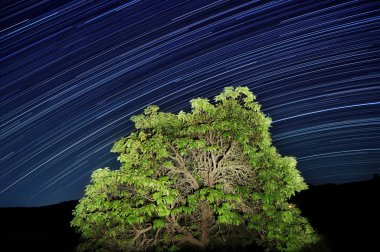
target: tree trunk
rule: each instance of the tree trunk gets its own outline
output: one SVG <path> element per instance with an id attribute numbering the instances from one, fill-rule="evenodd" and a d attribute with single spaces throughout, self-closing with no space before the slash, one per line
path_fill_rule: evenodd
<path id="1" fill-rule="evenodd" d="M 202 245 L 201 244 L 201 249 L 203 250 L 207 249 L 209 242 L 209 233 L 211 225 L 213 221 L 213 212 L 207 204 L 208 203 L 203 203 L 201 207 L 201 224 L 200 222 L 201 234 L 200 239 L 199 239 Z"/>

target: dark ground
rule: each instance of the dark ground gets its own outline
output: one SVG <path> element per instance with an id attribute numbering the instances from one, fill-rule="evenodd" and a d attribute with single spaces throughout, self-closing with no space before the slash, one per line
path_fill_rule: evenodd
<path id="1" fill-rule="evenodd" d="M 312 225 L 322 237 L 321 242 L 311 251 L 380 251 L 380 177 L 376 174 L 373 179 L 369 181 L 338 185 L 329 184 L 317 186 L 312 186 L 307 190 L 296 195 L 291 201 L 297 204 L 302 211 L 303 215 L 308 218 Z M 0 208 L 0 251 L 73 251 L 79 241 L 79 237 L 69 225 L 72 218 L 71 213 L 78 201 L 69 201 L 60 204 L 35 208 Z"/>

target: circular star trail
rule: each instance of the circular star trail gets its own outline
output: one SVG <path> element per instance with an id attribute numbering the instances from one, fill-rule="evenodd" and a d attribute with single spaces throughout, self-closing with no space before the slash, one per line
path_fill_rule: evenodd
<path id="1" fill-rule="evenodd" d="M 136 0 L 132 1 L 15 1 L 5 0 L 0 3 L 0 93 L 1 150 L 0 155 L 0 206 L 34 206 L 50 204 L 81 197 L 92 171 L 101 167 L 118 168 L 117 157 L 109 152 L 114 141 L 134 130 L 129 117 L 142 112 L 147 105 L 156 104 L 164 111 L 176 112 L 189 109 L 189 100 L 196 97 L 211 98 L 222 91 L 225 86 L 248 86 L 263 106 L 263 111 L 273 119 L 271 130 L 274 144 L 282 155 L 296 156 L 300 170 L 308 184 L 343 183 L 368 179 L 380 169 L 380 4 L 376 1 L 207 1 L 203 0 L 173 1 Z"/>

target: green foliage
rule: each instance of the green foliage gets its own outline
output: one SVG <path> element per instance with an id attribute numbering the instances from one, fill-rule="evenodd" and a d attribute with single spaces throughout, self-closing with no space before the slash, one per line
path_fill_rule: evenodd
<path id="1" fill-rule="evenodd" d="M 132 251 L 154 249 L 175 251 L 185 246 L 208 248 L 236 244 L 244 245 L 254 242 L 261 244 L 269 250 L 296 251 L 317 241 L 317 237 L 307 220 L 301 216 L 297 207 L 288 203 L 289 198 L 297 192 L 308 188 L 296 167 L 296 159 L 289 157 L 282 157 L 272 145 L 269 130 L 271 120 L 262 113 L 254 95 L 245 87 L 227 87 L 221 94 L 215 97 L 213 105 L 209 100 L 200 98 L 191 100 L 191 112 L 187 113 L 182 111 L 177 114 L 160 112 L 158 106 L 148 106 L 141 115 L 132 116 L 131 120 L 135 123 L 136 131 L 116 142 L 111 151 L 119 154 L 118 160 L 122 163 L 119 170 L 99 169 L 93 172 L 90 183 L 85 190 L 85 194 L 74 211 L 74 218 L 71 224 L 81 232 L 84 241 L 77 250 Z"/>

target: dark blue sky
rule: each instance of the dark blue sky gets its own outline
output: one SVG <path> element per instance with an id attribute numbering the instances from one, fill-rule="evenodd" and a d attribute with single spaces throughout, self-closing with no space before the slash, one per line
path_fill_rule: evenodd
<path id="1" fill-rule="evenodd" d="M 263 106 L 263 111 L 273 119 L 272 132 L 274 143 L 281 154 L 295 156 L 305 180 L 310 184 L 341 183 L 370 179 L 373 173 L 380 173 L 380 4 L 376 1 L 216 1 L 197 0 L 179 1 L 136 1 L 16 1 L 6 0 L 1 2 L 0 33 L 0 107 L 1 142 L 0 161 L 0 206 L 34 206 L 51 204 L 81 197 L 92 171 L 101 167 L 119 168 L 115 155 L 109 152 L 113 142 L 131 132 L 133 128 L 129 118 L 150 104 L 156 104 L 164 111 L 176 112 L 189 109 L 189 100 L 196 97 L 212 97 L 222 91 L 225 86 L 248 86 Z"/>

